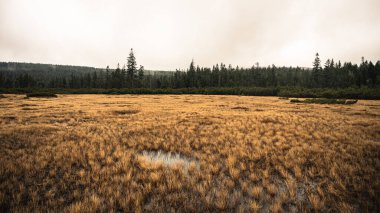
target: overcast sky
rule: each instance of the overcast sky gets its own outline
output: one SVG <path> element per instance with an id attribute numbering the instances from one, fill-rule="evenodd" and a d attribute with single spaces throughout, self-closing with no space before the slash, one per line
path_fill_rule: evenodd
<path id="1" fill-rule="evenodd" d="M 167 0 L 0 0 L 0 61 L 11 61 L 79 65 L 102 67 L 109 65 L 114 68 L 118 62 L 125 64 L 130 48 L 134 48 L 138 64 L 144 65 L 146 69 L 162 70 L 186 69 L 193 57 L 197 65 L 208 66 L 221 62 L 234 65 L 249 67 L 258 62 L 263 66 L 274 64 L 278 66 L 311 66 L 315 53 L 319 52 L 323 61 L 332 57 L 337 60 L 359 62 L 362 56 L 373 61 L 380 59 L 380 0 Z"/>

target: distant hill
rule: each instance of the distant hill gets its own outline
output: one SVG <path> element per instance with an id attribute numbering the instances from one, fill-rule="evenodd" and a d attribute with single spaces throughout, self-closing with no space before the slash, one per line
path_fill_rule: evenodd
<path id="1" fill-rule="evenodd" d="M 102 72 L 107 70 L 104 68 L 99 68 L 84 66 L 60 65 L 50 64 L 32 63 L 10 62 L 0 62 L 0 72 L 10 72 L 16 76 L 20 74 L 28 73 L 31 76 L 37 80 L 40 78 L 45 78 L 68 77 L 73 74 L 77 76 L 77 75 L 81 75 L 96 72 Z M 145 73 L 147 75 L 159 75 L 161 76 L 170 75 L 174 73 L 173 71 L 154 71 L 146 70 Z M 109 69 L 112 71 L 115 69 Z"/>
<path id="2" fill-rule="evenodd" d="M 34 79 L 38 80 L 58 78 L 71 76 L 73 74 L 77 76 L 89 73 L 93 73 L 95 71 L 102 71 L 105 69 L 101 69 L 92 67 L 79 66 L 61 65 L 48 64 L 30 63 L 6 62 L 0 62 L 0 72 L 5 72 L 14 76 L 18 76 L 26 73 L 34 78 Z"/>

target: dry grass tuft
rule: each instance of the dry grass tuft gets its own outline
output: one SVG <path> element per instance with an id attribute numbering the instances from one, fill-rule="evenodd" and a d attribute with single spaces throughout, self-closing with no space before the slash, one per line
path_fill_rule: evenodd
<path id="1" fill-rule="evenodd" d="M 261 207 L 259 203 L 255 201 L 251 201 L 250 206 L 250 207 L 253 213 L 254 212 L 259 212 L 259 211 Z"/>
<path id="2" fill-rule="evenodd" d="M 268 193 L 272 196 L 276 195 L 278 190 L 275 184 L 269 184 L 267 187 L 267 189 Z"/>
<path id="3" fill-rule="evenodd" d="M 310 195 L 308 196 L 310 197 L 308 197 L 311 204 L 316 211 L 320 211 L 324 206 L 324 201 L 320 199 L 318 195 L 312 194 Z"/>
<path id="4" fill-rule="evenodd" d="M 252 195 L 255 199 L 259 199 L 263 191 L 263 187 L 259 186 L 255 186 L 254 188 L 253 186 L 251 193 L 252 191 Z"/>

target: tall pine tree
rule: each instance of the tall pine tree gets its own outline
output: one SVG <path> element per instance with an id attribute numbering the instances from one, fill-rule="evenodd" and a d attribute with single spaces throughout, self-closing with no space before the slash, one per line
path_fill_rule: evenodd
<path id="1" fill-rule="evenodd" d="M 317 52 L 313 63 L 312 78 L 312 83 L 313 87 L 318 87 L 320 86 L 321 74 L 321 61 Z"/>
<path id="2" fill-rule="evenodd" d="M 133 49 L 131 49 L 129 56 L 127 59 L 127 78 L 129 82 L 131 87 L 133 88 L 134 87 L 134 83 L 137 71 L 137 66 L 136 59 L 133 52 Z"/>

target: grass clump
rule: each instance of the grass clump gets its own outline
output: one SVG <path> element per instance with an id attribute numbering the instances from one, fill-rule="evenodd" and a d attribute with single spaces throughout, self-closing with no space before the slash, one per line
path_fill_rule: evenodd
<path id="1" fill-rule="evenodd" d="M 353 104 L 357 103 L 358 100 L 354 100 L 336 99 L 319 98 L 314 98 L 312 99 L 306 99 L 302 100 L 298 99 L 291 99 L 290 102 L 293 103 L 305 103 L 326 104 L 342 104 L 346 105 Z"/>
<path id="2" fill-rule="evenodd" d="M 45 98 L 56 98 L 57 96 L 56 94 L 48 92 L 38 92 L 34 93 L 30 93 L 26 94 L 26 98 L 36 97 Z"/>

